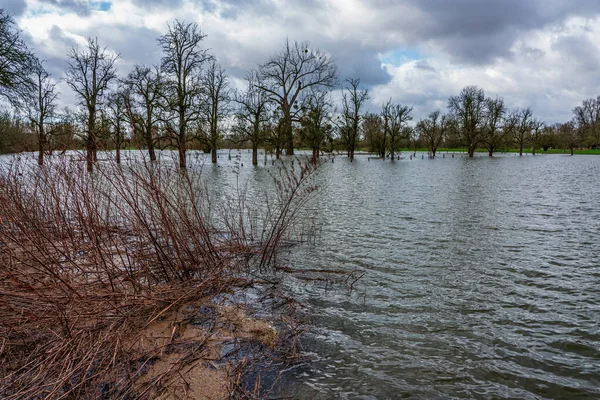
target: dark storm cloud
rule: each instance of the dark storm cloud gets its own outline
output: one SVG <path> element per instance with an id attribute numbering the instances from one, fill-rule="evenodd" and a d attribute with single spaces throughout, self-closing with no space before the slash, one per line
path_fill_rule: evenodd
<path id="1" fill-rule="evenodd" d="M 395 2 L 388 0 L 373 0 L 373 7 L 387 8 L 384 29 L 401 33 L 411 42 L 417 45 L 429 41 L 435 46 L 441 48 L 457 61 L 478 64 L 490 63 L 499 58 L 506 58 L 511 56 L 510 50 L 515 41 L 523 32 L 533 29 L 542 28 L 549 24 L 559 24 L 568 16 L 589 16 L 600 13 L 600 1 L 582 0 L 561 1 L 557 0 L 513 0 L 493 1 L 471 0 L 412 0 L 402 3 L 403 8 L 410 3 L 414 9 L 416 18 L 412 19 L 403 17 Z"/>
<path id="2" fill-rule="evenodd" d="M 2 5 L 0 5 L 0 9 L 4 9 L 8 14 L 14 17 L 18 17 L 25 11 L 26 7 L 25 0 L 3 0 Z"/>

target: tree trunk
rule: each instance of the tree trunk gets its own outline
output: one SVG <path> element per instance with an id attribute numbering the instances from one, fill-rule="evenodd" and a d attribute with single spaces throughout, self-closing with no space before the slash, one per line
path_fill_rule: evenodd
<path id="1" fill-rule="evenodd" d="M 493 157 L 493 152 L 494 151 L 490 150 L 488 152 L 489 157 Z"/>
<path id="2" fill-rule="evenodd" d="M 255 167 L 258 163 L 258 152 L 257 143 L 253 143 L 252 146 L 252 165 L 255 165 Z"/>
<path id="3" fill-rule="evenodd" d="M 186 148 L 185 143 L 181 143 L 178 147 L 179 159 L 179 165 L 180 169 L 185 169 L 187 168 L 186 159 Z"/>
<path id="4" fill-rule="evenodd" d="M 475 145 L 470 145 L 468 148 L 468 154 L 469 158 L 473 158 L 474 157 Z"/>
<path id="5" fill-rule="evenodd" d="M 279 160 L 280 158 L 281 150 L 279 146 L 277 146 L 276 149 L 276 159 Z"/>
<path id="6" fill-rule="evenodd" d="M 534 145 L 532 148 L 532 155 L 536 155 L 536 148 Z"/>
<path id="7" fill-rule="evenodd" d="M 86 159 L 86 167 L 88 172 L 93 171 L 94 155 L 94 123 L 90 120 L 88 123 L 88 134 L 86 140 L 86 152 L 87 150 Z"/>
<path id="8" fill-rule="evenodd" d="M 38 156 L 38 166 L 42 166 L 44 162 L 44 149 L 45 145 L 44 134 L 42 129 L 40 129 L 40 134 L 38 140 L 38 145 L 39 149 Z"/>
<path id="9" fill-rule="evenodd" d="M 119 142 L 116 147 L 116 163 L 119 164 L 121 163 L 121 145 Z"/>
<path id="10" fill-rule="evenodd" d="M 286 155 L 293 155 L 294 153 L 293 134 L 291 116 L 288 110 L 286 114 L 285 110 L 286 115 L 284 115 L 284 138 L 286 142 Z"/>
<path id="11" fill-rule="evenodd" d="M 211 160 L 213 164 L 216 164 L 217 162 L 217 150 L 215 145 L 211 146 Z"/>
<path id="12" fill-rule="evenodd" d="M 519 149 L 519 155 L 522 156 L 523 154 L 523 145 L 521 142 Z"/>
<path id="13" fill-rule="evenodd" d="M 147 132 L 146 136 L 145 134 L 145 139 L 148 150 L 150 161 L 156 161 L 156 157 L 154 144 L 150 132 Z"/>

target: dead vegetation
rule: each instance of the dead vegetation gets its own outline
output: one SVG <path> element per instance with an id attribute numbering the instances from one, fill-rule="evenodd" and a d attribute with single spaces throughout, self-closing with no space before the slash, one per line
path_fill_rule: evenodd
<path id="1" fill-rule="evenodd" d="M 219 398 L 224 396 L 249 398 L 253 395 L 238 385 L 245 358 L 237 360 L 237 364 L 215 364 L 224 354 L 216 354 L 226 341 L 249 340 L 274 348 L 280 340 L 293 341 L 294 327 L 281 339 L 266 321 L 250 321 L 238 310 L 210 304 L 210 300 L 237 287 L 252 285 L 245 277 L 267 271 L 275 265 L 278 246 L 287 240 L 297 220 L 297 212 L 314 191 L 308 180 L 317 168 L 314 164 L 301 164 L 296 168 L 283 168 L 274 178 L 276 199 L 260 218 L 248 211 L 242 196 L 230 203 L 238 206 L 218 215 L 211 215 L 199 176 L 190 173 L 181 173 L 158 164 L 139 163 L 121 167 L 109 163 L 88 175 L 81 164 L 62 161 L 36 168 L 14 161 L 0 173 L 0 360 L 0 397 L 7 399 L 136 398 Z M 202 308 L 209 304 L 217 317 L 202 316 Z"/>

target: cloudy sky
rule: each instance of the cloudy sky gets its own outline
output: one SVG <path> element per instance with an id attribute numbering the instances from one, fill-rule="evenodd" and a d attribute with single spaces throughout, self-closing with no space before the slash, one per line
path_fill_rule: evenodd
<path id="1" fill-rule="evenodd" d="M 197 22 L 208 36 L 204 42 L 236 83 L 249 70 L 279 50 L 287 37 L 292 41 L 310 41 L 312 45 L 332 54 L 338 65 L 341 78 L 358 77 L 371 94 L 370 108 L 375 111 L 390 97 L 396 102 L 414 106 L 414 115 L 418 118 L 437 108 L 445 109 L 448 97 L 458 93 L 465 85 L 479 85 L 491 96 L 502 95 L 510 108 L 532 106 L 534 114 L 548 122 L 560 122 L 570 119 L 572 108 L 586 98 L 600 96 L 600 0 L 309 0 L 299 1 L 265 0 L 3 0 L 1 6 L 14 16 L 24 37 L 55 78 L 60 78 L 65 67 L 67 51 L 74 46 L 85 44 L 86 37 L 98 37 L 100 44 L 121 55 L 118 65 L 119 73 L 125 75 L 135 63 L 157 64 L 161 55 L 155 39 L 166 32 L 167 23 L 177 19 Z M 62 103 L 67 104 L 74 101 L 73 93 L 61 83 Z"/>

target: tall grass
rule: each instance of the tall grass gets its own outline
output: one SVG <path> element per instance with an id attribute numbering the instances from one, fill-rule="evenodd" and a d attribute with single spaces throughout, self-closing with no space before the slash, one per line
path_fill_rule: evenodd
<path id="1" fill-rule="evenodd" d="M 275 196 L 262 207 L 251 207 L 243 190 L 215 207 L 209 207 L 209 196 L 200 174 L 176 171 L 163 165 L 140 162 L 121 166 L 109 162 L 89 175 L 81 163 L 53 162 L 39 169 L 14 160 L 0 172 L 0 378 L 0 397 L 8 399 L 35 398 L 134 398 L 146 389 L 134 385 L 152 354 L 141 354 L 133 350 L 130 338 L 169 309 L 228 290 L 242 274 L 265 272 L 274 267 L 279 246 L 289 239 L 298 220 L 298 211 L 310 198 L 315 189 L 309 182 L 318 165 L 308 163 L 295 163 L 296 167 L 284 167 L 272 176 Z"/>

